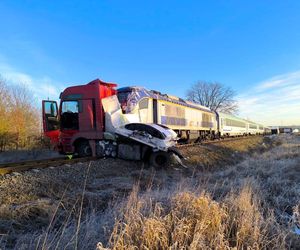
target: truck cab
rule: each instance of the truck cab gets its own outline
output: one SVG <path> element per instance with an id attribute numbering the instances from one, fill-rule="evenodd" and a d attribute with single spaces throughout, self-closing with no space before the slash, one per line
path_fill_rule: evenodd
<path id="1" fill-rule="evenodd" d="M 104 112 L 101 101 L 102 99 L 116 94 L 115 88 L 117 85 L 113 83 L 108 83 L 97 79 L 85 85 L 74 86 L 66 88 L 60 95 L 60 101 L 59 108 L 55 101 L 45 100 L 42 102 L 43 110 L 43 128 L 46 136 L 50 138 L 52 144 L 62 153 L 68 154 L 77 153 L 82 156 L 92 155 L 92 148 L 90 144 L 93 140 L 102 140 L 105 129 Z"/>

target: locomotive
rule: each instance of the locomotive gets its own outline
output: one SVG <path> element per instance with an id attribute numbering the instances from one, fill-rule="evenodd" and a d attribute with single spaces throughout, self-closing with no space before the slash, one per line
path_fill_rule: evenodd
<path id="1" fill-rule="evenodd" d="M 253 135 L 258 134 L 264 134 L 266 129 L 263 125 L 228 114 L 212 111 L 207 107 L 173 96 L 167 94 L 163 94 L 157 91 L 149 90 L 142 87 L 126 87 L 117 89 L 117 95 L 123 111 L 126 114 L 136 115 L 141 123 L 155 123 L 164 125 L 175 131 L 180 140 L 186 142 L 197 141 L 205 139 L 212 139 L 233 136 Z"/>

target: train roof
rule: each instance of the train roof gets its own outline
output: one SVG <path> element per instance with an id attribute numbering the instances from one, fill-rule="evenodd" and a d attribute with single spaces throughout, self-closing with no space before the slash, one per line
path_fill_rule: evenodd
<path id="1" fill-rule="evenodd" d="M 218 115 L 221 117 L 233 119 L 246 122 L 246 120 L 231 114 L 220 112 L 218 112 Z"/>
<path id="2" fill-rule="evenodd" d="M 245 119 L 243 119 L 247 122 L 255 125 L 264 126 L 262 124 L 258 123 Z"/>
<path id="3" fill-rule="evenodd" d="M 227 118 L 235 119 L 238 120 L 248 123 L 255 125 L 261 126 L 263 127 L 265 126 L 259 123 L 254 122 L 249 120 L 238 117 L 234 115 L 221 112 L 218 112 L 219 116 Z"/>
<path id="4" fill-rule="evenodd" d="M 200 110 L 212 113 L 216 113 L 223 117 L 230 118 L 249 123 L 256 125 L 263 126 L 264 128 L 264 125 L 242 118 L 239 117 L 231 114 L 220 112 L 215 112 L 213 111 L 209 108 L 196 103 L 191 102 L 178 97 L 166 94 L 162 94 L 161 92 L 153 90 L 149 90 L 143 87 L 135 86 L 127 86 L 129 87 L 124 87 L 117 89 L 117 92 L 130 92 L 134 91 L 138 92 L 140 98 L 147 97 L 154 98 L 152 99 L 164 100 L 170 102 L 188 107 L 194 108 Z"/>
<path id="5" fill-rule="evenodd" d="M 161 94 L 163 93 L 153 90 L 149 90 L 143 87 L 135 86 L 131 86 L 129 87 L 125 87 L 117 89 L 118 92 L 130 92 L 134 91 L 139 92 L 141 97 L 145 97 L 147 96 L 154 99 L 163 100 L 170 102 L 188 107 L 193 108 L 212 113 L 214 113 L 210 108 L 203 106 L 199 104 L 188 101 L 178 97 L 166 94 Z"/>

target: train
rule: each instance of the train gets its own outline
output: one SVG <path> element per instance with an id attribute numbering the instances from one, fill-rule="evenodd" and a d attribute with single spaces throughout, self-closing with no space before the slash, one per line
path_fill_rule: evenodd
<path id="1" fill-rule="evenodd" d="M 166 94 L 163 94 L 157 91 L 149 90 L 143 87 L 138 87 L 125 87 L 117 89 L 117 95 L 124 114 L 130 114 L 136 117 L 139 122 L 146 123 L 154 123 L 161 124 L 170 128 L 176 132 L 181 142 L 188 142 L 197 141 L 235 136 L 258 135 L 269 133 L 269 129 L 261 124 L 229 114 L 213 111 L 207 107 L 188 101 L 178 97 Z"/>
<path id="2" fill-rule="evenodd" d="M 56 101 L 42 100 L 43 127 L 45 136 L 50 138 L 51 143 L 60 153 L 76 155 L 83 157 L 87 156 L 112 157 L 135 160 L 146 160 L 156 167 L 167 165 L 171 154 L 182 157 L 176 146 L 177 143 L 182 143 L 235 136 L 261 134 L 265 132 L 264 126 L 235 116 L 219 112 L 215 112 L 206 107 L 176 97 L 140 87 L 126 87 L 117 89 L 117 84 L 105 82 L 97 79 L 84 85 L 67 87 L 60 95 L 60 101 L 59 106 Z"/>

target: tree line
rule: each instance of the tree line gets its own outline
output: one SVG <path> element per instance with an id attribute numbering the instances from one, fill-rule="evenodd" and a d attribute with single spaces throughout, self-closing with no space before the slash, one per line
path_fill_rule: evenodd
<path id="1" fill-rule="evenodd" d="M 14 149 L 29 149 L 35 146 L 39 142 L 41 134 L 40 131 L 41 126 L 39 109 L 37 108 L 36 101 L 33 94 L 25 84 L 9 84 L 2 78 L 0 78 L 0 152 L 2 151 Z"/>

